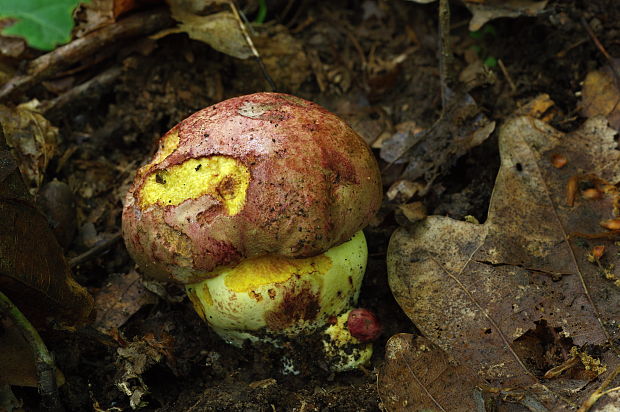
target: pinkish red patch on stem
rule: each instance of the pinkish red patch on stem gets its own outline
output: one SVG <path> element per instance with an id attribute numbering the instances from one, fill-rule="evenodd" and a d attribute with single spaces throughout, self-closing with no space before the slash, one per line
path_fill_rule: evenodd
<path id="1" fill-rule="evenodd" d="M 348 316 L 347 325 L 348 329 L 352 336 L 359 340 L 361 342 L 369 342 L 378 338 L 382 332 L 382 327 L 378 319 L 374 313 L 369 310 L 360 308 L 351 311 Z"/>

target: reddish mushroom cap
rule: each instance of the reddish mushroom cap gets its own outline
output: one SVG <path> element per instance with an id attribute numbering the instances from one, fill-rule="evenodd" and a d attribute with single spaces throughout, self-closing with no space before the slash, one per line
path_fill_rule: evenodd
<path id="1" fill-rule="evenodd" d="M 151 163 L 140 169 L 127 195 L 123 212 L 123 233 L 129 252 L 145 273 L 163 279 L 189 284 L 207 277 L 214 268 L 224 265 L 234 265 L 247 258 L 271 254 L 294 258 L 314 256 L 346 241 L 367 224 L 380 206 L 382 196 L 379 170 L 375 159 L 366 142 L 339 118 L 318 105 L 290 95 L 273 93 L 258 93 L 227 100 L 197 112 L 177 125 L 161 138 L 159 149 Z"/>

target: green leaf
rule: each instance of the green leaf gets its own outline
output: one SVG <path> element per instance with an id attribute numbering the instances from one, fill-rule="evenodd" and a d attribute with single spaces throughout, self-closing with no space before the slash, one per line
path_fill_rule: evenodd
<path id="1" fill-rule="evenodd" d="M 486 67 L 491 68 L 493 68 L 497 66 L 497 59 L 494 57 L 490 56 L 485 59 L 483 63 Z"/>
<path id="2" fill-rule="evenodd" d="M 78 4 L 90 0 L 0 0 L 0 18 L 9 18 L 16 19 L 16 23 L 2 30 L 3 35 L 23 37 L 31 47 L 43 50 L 52 50 L 58 45 L 68 42 L 71 37 L 71 31 L 74 25 L 72 14 Z"/>

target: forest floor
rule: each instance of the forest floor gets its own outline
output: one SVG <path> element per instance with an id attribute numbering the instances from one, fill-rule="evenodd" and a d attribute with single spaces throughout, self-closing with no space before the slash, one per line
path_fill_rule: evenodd
<path id="1" fill-rule="evenodd" d="M 320 347 L 299 345 L 294 351 L 302 368 L 299 375 L 282 374 L 281 353 L 267 348 L 235 348 L 224 343 L 196 314 L 181 287 L 141 281 L 122 241 L 112 242 L 105 251 L 74 266 L 73 277 L 94 295 L 98 320 L 112 326 L 105 333 L 91 326 L 74 331 L 53 331 L 43 335 L 66 381 L 59 389 L 66 410 L 130 410 L 130 393 L 141 411 L 376 411 L 386 407 L 379 395 L 378 376 L 384 363 L 386 342 L 393 334 L 420 332 L 396 302 L 388 284 L 385 260 L 390 236 L 397 227 L 413 219 L 401 205 L 421 201 L 428 215 L 448 216 L 459 221 L 471 216 L 483 224 L 500 164 L 497 131 L 511 115 L 541 94 L 548 94 L 554 104 L 550 125 L 561 131 L 574 131 L 585 119 L 581 111 L 580 89 L 588 73 L 609 63 L 585 30 L 584 21 L 611 56 L 620 56 L 620 9 L 614 0 L 570 1 L 551 0 L 537 15 L 494 19 L 472 34 L 469 29 L 471 14 L 459 1 L 452 4 L 450 43 L 455 57 L 448 69 L 456 87 L 467 92 L 477 105 L 477 112 L 496 122 L 495 131 L 475 147 L 457 150 L 431 173 L 414 179 L 417 185 L 429 184 L 422 196 L 394 189 L 404 165 L 390 165 L 380 156 L 383 142 L 397 134 L 427 130 L 440 117 L 442 106 L 438 46 L 437 2 L 424 5 L 406 1 L 338 1 L 324 2 L 294 2 L 290 10 L 283 9 L 287 2 L 271 2 L 266 22 L 255 26 L 255 43 L 278 90 L 316 102 L 344 118 L 371 145 L 384 173 L 384 191 L 391 189 L 378 216 L 366 230 L 370 258 L 358 305 L 375 311 L 383 325 L 383 334 L 374 344 L 372 363 L 363 369 L 336 374 L 311 361 Z M 271 89 L 254 59 L 241 60 L 225 55 L 182 33 L 130 42 L 73 77 L 79 83 L 107 70 L 114 70 L 114 80 L 104 87 L 92 89 L 45 115 L 60 131 L 59 155 L 48 165 L 45 182 L 57 179 L 67 183 L 76 197 L 78 230 L 65 253 L 70 260 L 120 232 L 122 201 L 136 170 L 153 155 L 158 138 L 191 113 L 230 97 Z M 17 101 L 54 99 L 54 78 L 47 84 L 39 83 L 17 97 Z M 28 411 L 38 404 L 36 388 L 14 388 Z M 107 310 L 125 313 L 113 320 Z"/>

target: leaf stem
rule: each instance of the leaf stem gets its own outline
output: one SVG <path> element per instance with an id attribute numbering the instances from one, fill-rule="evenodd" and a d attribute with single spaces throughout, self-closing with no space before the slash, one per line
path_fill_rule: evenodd
<path id="1" fill-rule="evenodd" d="M 0 291 L 0 313 L 5 315 L 12 320 L 15 326 L 23 337 L 28 343 L 32 349 L 35 357 L 35 364 L 38 380 L 38 390 L 42 398 L 42 405 L 45 410 L 58 412 L 65 411 L 59 399 L 55 376 L 56 368 L 52 357 L 37 331 L 28 320 L 6 295 Z"/>

